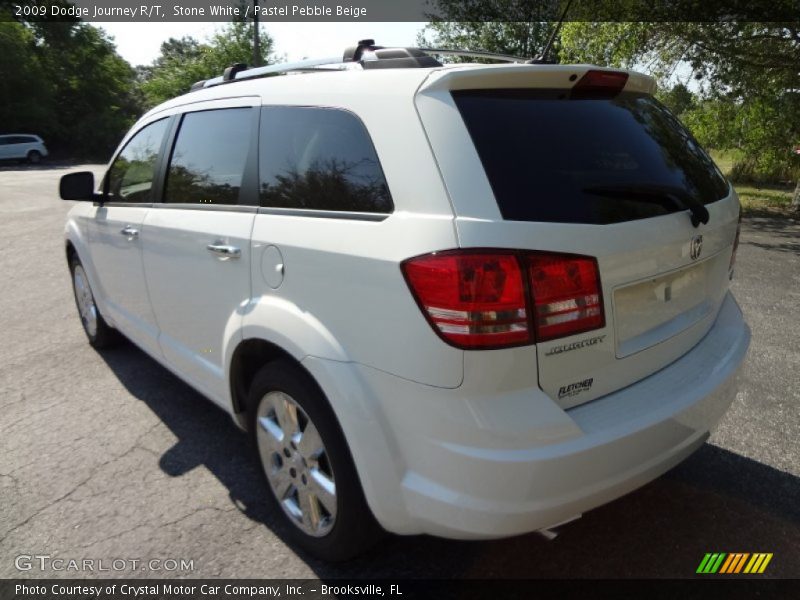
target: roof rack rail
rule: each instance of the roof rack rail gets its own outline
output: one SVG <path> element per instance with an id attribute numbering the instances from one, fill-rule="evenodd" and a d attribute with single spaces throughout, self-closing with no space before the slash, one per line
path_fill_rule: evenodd
<path id="1" fill-rule="evenodd" d="M 523 63 L 528 62 L 528 58 L 482 51 L 475 51 L 441 48 L 417 48 L 421 51 L 430 54 L 445 56 L 450 56 L 476 58 L 481 58 L 500 61 L 502 62 Z"/>
<path id="2" fill-rule="evenodd" d="M 206 80 L 198 81 L 192 86 L 192 90 L 211 87 L 225 83 L 229 83 L 276 74 L 306 70 L 313 67 L 328 65 L 342 64 L 341 58 L 337 57 L 327 57 L 329 58 L 310 59 L 293 62 L 254 68 L 244 68 L 236 71 L 233 76 L 226 79 L 224 75 Z"/>
<path id="3" fill-rule="evenodd" d="M 390 48 L 375 45 L 375 41 L 371 39 L 359 40 L 357 45 L 346 49 L 341 57 L 310 59 L 249 69 L 242 63 L 238 63 L 226 69 L 222 76 L 199 81 L 192 85 L 190 92 L 214 86 L 278 74 L 296 72 L 317 72 L 330 69 L 323 69 L 320 67 L 336 67 L 336 70 L 345 70 L 357 65 L 364 69 L 409 68 L 426 68 L 443 66 L 432 55 L 473 57 L 508 62 L 527 62 L 526 58 L 488 52 L 447 49 L 402 47 Z"/>

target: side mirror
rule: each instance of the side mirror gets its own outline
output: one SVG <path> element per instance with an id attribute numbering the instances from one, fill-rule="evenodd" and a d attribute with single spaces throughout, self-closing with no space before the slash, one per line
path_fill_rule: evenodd
<path id="1" fill-rule="evenodd" d="M 99 195 L 95 193 L 94 175 L 91 171 L 80 172 L 72 173 L 62 176 L 59 187 L 60 197 L 64 200 L 97 201 L 101 199 Z"/>

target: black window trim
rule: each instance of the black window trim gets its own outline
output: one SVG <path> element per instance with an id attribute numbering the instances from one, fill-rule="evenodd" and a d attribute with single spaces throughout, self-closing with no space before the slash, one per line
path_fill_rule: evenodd
<path id="1" fill-rule="evenodd" d="M 258 214 L 281 216 L 336 219 L 375 222 L 381 222 L 390 217 L 393 213 L 374 212 L 376 213 L 352 211 L 337 211 L 318 209 L 286 208 L 281 207 L 257 207 Z"/>

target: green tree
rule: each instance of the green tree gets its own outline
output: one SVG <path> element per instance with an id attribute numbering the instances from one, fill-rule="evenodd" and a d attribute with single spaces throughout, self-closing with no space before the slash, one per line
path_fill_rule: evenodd
<path id="1" fill-rule="evenodd" d="M 55 144 L 66 148 L 74 155 L 84 157 L 106 157 L 141 111 L 135 92 L 135 72 L 128 63 L 117 54 L 113 43 L 104 31 L 84 23 L 48 23 L 34 26 L 39 42 L 45 50 L 42 60 L 48 79 L 54 83 L 53 105 L 50 109 L 55 117 L 50 135 Z"/>
<path id="2" fill-rule="evenodd" d="M 688 65 L 703 88 L 702 102 L 684 114 L 684 120 L 702 142 L 716 148 L 737 150 L 738 160 L 733 169 L 733 178 L 764 180 L 797 179 L 794 207 L 800 209 L 800 160 L 790 151 L 800 140 L 800 22 L 773 23 L 721 21 L 712 22 L 604 23 L 569 23 L 563 28 L 562 43 L 571 59 L 622 66 L 632 66 L 651 72 L 664 83 L 680 64 Z"/>
<path id="3" fill-rule="evenodd" d="M 0 10 L 0 87 L 3 101 L 0 105 L 0 127 L 7 131 L 20 131 L 36 133 L 42 136 L 53 152 L 79 157 L 105 157 L 140 111 L 135 92 L 135 72 L 117 53 L 113 43 L 104 32 L 85 23 L 53 20 L 17 21 L 4 5 Z"/>
<path id="4" fill-rule="evenodd" d="M 0 79 L 0 97 L 4 99 L 0 104 L 0 134 L 14 131 L 44 133 L 53 125 L 53 116 L 49 109 L 52 104 L 54 89 L 53 83 L 48 80 L 34 34 L 28 27 L 16 22 L 0 22 L 0 71 L 3 75 Z"/>
<path id="5" fill-rule="evenodd" d="M 523 0 L 493 0 L 489 2 L 481 0 L 438 0 L 430 17 L 432 21 L 419 33 L 417 42 L 422 46 L 476 50 L 480 50 L 532 58 L 538 55 L 544 47 L 551 29 L 546 20 L 553 12 L 550 4 Z M 553 51 L 553 56 L 557 56 L 558 48 L 557 44 Z"/>
<path id="6" fill-rule="evenodd" d="M 637 69 L 654 75 L 664 90 L 678 68 L 690 68 L 702 89 L 701 98 L 689 98 L 685 90 L 670 89 L 659 95 L 685 120 L 701 141 L 720 149 L 735 149 L 741 158 L 734 168 L 734 176 L 764 179 L 798 178 L 795 204 L 800 211 L 800 159 L 790 150 L 800 142 L 800 22 L 752 22 L 753 13 L 740 21 L 730 19 L 732 8 L 718 7 L 728 18 L 713 22 L 691 21 L 697 10 L 707 19 L 712 7 L 684 1 L 684 10 L 673 5 L 660 5 L 666 14 L 654 14 L 654 22 L 620 21 L 620 12 L 628 9 L 627 3 L 611 4 L 575 3 L 559 34 L 556 47 L 561 62 L 594 64 Z M 447 45 L 530 56 L 536 54 L 531 47 L 541 43 L 547 33 L 530 34 L 550 30 L 541 21 L 555 19 L 558 3 L 534 3 L 521 0 L 439 0 L 434 7 L 432 21 L 421 36 L 421 42 L 433 40 Z M 665 18 L 675 14 L 685 15 L 685 21 L 675 22 Z M 597 10 L 613 11 L 613 15 L 599 14 Z"/>
<path id="7" fill-rule="evenodd" d="M 195 82 L 221 75 L 224 69 L 236 63 L 248 63 L 252 58 L 252 24 L 235 22 L 226 25 L 220 29 L 206 42 L 202 43 L 191 37 L 177 39 L 171 38 L 162 44 L 160 56 L 149 66 L 140 68 L 141 89 L 146 107 L 152 107 L 168 99 L 187 92 Z M 273 39 L 262 31 L 261 36 L 261 64 L 268 64 L 273 61 Z"/>
<path id="8" fill-rule="evenodd" d="M 659 100 L 667 106 L 673 113 L 679 117 L 696 108 L 696 99 L 694 94 L 682 83 L 677 83 L 669 89 L 658 94 Z"/>

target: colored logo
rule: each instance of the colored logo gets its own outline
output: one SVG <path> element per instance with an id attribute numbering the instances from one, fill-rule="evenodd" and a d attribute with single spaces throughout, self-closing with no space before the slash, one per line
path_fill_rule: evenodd
<path id="1" fill-rule="evenodd" d="M 757 574 L 764 573 L 767 566 L 773 557 L 773 553 L 706 553 L 703 559 L 697 569 L 696 573 L 701 574 Z"/>

